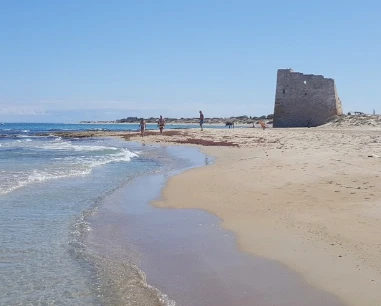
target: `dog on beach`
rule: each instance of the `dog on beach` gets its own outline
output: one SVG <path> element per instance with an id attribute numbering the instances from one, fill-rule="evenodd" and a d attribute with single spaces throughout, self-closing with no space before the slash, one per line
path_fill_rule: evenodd
<path id="1" fill-rule="evenodd" d="M 259 125 L 260 124 L 262 129 L 265 130 L 266 129 L 266 125 L 263 121 L 259 121 Z"/>
<path id="2" fill-rule="evenodd" d="M 234 121 L 230 121 L 226 122 L 226 125 L 224 125 L 229 127 L 229 129 L 232 128 L 234 129 Z"/>

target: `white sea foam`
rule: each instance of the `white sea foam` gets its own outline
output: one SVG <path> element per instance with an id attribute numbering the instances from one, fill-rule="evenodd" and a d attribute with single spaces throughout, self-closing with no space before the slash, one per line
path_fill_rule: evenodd
<path id="1" fill-rule="evenodd" d="M 147 281 L 146 274 L 136 266 L 134 264 L 133 267 L 137 272 L 139 276 L 142 281 L 143 286 L 150 289 L 151 290 L 156 294 L 159 300 L 161 306 L 176 306 L 176 302 L 175 301 L 170 299 L 167 295 L 163 293 L 157 288 L 148 284 Z"/>
<path id="2" fill-rule="evenodd" d="M 121 150 L 120 148 L 108 146 L 79 144 L 73 143 L 69 141 L 63 141 L 61 137 L 56 138 L 52 141 L 47 142 L 45 141 L 40 141 L 32 136 L 28 135 L 18 135 L 17 138 L 23 138 L 21 139 L 17 139 L 12 142 L 8 142 L 7 146 L 13 146 L 23 142 L 29 142 L 28 147 L 33 148 L 37 148 L 47 150 L 61 151 L 65 151 L 80 152 L 80 151 L 87 152 L 95 152 L 100 151 L 98 152 L 106 153 L 112 151 L 117 151 Z"/>
<path id="3" fill-rule="evenodd" d="M 97 151 L 110 150 L 114 151 L 119 150 L 119 149 L 115 147 L 97 146 L 82 146 L 74 145 L 72 146 L 73 150 L 78 151 Z"/>
<path id="4" fill-rule="evenodd" d="M 32 183 L 36 183 L 54 179 L 58 179 L 63 178 L 74 176 L 84 176 L 90 173 L 91 169 L 83 170 L 59 171 L 50 172 L 35 170 L 30 174 L 26 174 L 22 177 L 21 177 L 16 181 L 9 182 L 9 186 L 0 186 L 0 194 L 6 194 L 15 190 L 19 188 L 24 187 Z"/>
<path id="5" fill-rule="evenodd" d="M 24 173 L 20 172 L 16 173 L 6 173 L 1 175 L 0 179 L 4 178 L 4 182 L 0 187 L 0 194 L 5 194 L 17 189 L 33 183 L 37 183 L 50 180 L 72 177 L 85 176 L 91 173 L 94 168 L 111 163 L 122 162 L 130 162 L 132 157 L 137 157 L 138 155 L 126 149 L 121 149 L 113 148 L 112 150 L 116 149 L 118 152 L 103 155 L 83 156 L 80 157 L 76 156 L 72 156 L 61 158 L 53 158 L 61 163 L 55 167 L 54 166 L 50 169 L 45 168 L 43 169 L 35 169 L 28 173 Z M 107 148 L 109 147 L 102 147 L 103 150 Z"/>
<path id="6" fill-rule="evenodd" d="M 67 141 L 61 141 L 61 139 L 55 139 L 55 142 L 48 143 L 41 146 L 41 148 L 48 150 L 61 150 L 82 151 L 89 151 L 87 152 L 94 151 L 105 151 L 109 150 L 114 151 L 120 150 L 121 149 L 115 147 L 101 146 L 82 145 L 72 144 L 71 142 Z"/>

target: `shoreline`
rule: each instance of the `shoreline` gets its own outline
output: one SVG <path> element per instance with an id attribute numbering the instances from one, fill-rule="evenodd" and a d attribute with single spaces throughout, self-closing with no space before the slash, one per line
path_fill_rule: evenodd
<path id="1" fill-rule="evenodd" d="M 299 274 L 310 284 L 338 296 L 349 305 L 379 305 L 381 298 L 379 287 L 381 281 L 379 255 L 381 234 L 381 190 L 376 187 L 381 176 L 381 160 L 373 157 L 370 153 L 380 154 L 381 136 L 377 133 L 352 130 L 351 131 L 307 130 L 300 129 L 286 132 L 293 134 L 289 144 L 270 141 L 248 146 L 241 142 L 241 148 L 202 147 L 202 151 L 216 158 L 216 163 L 208 167 L 191 170 L 170 179 L 163 192 L 163 200 L 154 202 L 157 207 L 190 209 L 194 208 L 206 210 L 222 219 L 221 226 L 237 235 L 237 242 L 242 251 L 281 262 Z M 274 137 L 280 130 L 272 130 L 269 136 Z"/>
<path id="2" fill-rule="evenodd" d="M 125 139 L 147 143 L 196 146 L 194 140 L 202 140 L 199 146 L 206 154 L 217 157 L 215 165 L 185 172 L 171 179 L 163 192 L 163 200 L 154 202 L 156 206 L 171 208 L 195 208 L 208 211 L 222 219 L 222 226 L 236 234 L 238 244 L 243 251 L 280 262 L 299 274 L 309 283 L 337 296 L 349 305 L 379 305 L 381 294 L 378 289 L 381 282 L 381 265 L 379 259 L 381 232 L 381 191 L 378 186 L 381 175 L 381 136 L 378 128 L 345 128 L 269 129 L 263 131 L 259 129 L 208 129 L 203 132 L 193 129 L 163 136 L 153 133 L 142 140 L 133 133 L 127 133 Z M 234 142 L 239 148 L 213 146 L 220 141 Z"/>
<path id="3" fill-rule="evenodd" d="M 111 252 L 113 258 L 120 258 L 112 250 L 117 246 L 125 254 L 134 250 L 139 253 L 140 267 L 146 275 L 147 283 L 157 288 L 171 300 L 175 300 L 179 305 L 192 306 L 196 304 L 208 306 L 254 305 L 291 305 L 310 305 L 319 306 L 322 300 L 327 305 L 343 305 L 339 300 L 323 291 L 315 289 L 308 285 L 297 275 L 282 265 L 267 259 L 248 255 L 238 249 L 235 234 L 220 228 L 220 220 L 214 215 L 199 209 L 179 210 L 156 208 L 150 204 L 160 201 L 160 195 L 169 181 L 190 171 L 209 167 L 210 159 L 203 153 L 195 153 L 197 148 L 178 147 L 172 146 L 165 149 L 173 152 L 169 157 L 194 161 L 175 169 L 171 168 L 161 173 L 146 174 L 135 178 L 127 185 L 109 196 L 91 223 L 95 227 L 91 235 L 96 245 L 107 253 Z M 125 287 L 123 281 L 115 284 L 123 291 Z M 145 189 L 145 184 L 151 186 L 149 192 Z M 197 157 L 197 164 L 192 156 Z M 123 267 L 113 269 L 119 271 Z M 119 305 L 115 299 L 114 305 Z"/>

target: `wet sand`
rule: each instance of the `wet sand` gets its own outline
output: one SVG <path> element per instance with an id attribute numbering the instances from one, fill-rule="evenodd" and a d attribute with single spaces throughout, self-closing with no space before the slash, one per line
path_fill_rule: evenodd
<path id="1" fill-rule="evenodd" d="M 156 208 L 150 205 L 150 201 L 160 199 L 160 192 L 169 178 L 178 173 L 180 169 L 210 164 L 210 159 L 199 153 L 194 148 L 169 148 L 173 157 L 178 156 L 189 160 L 180 167 L 171 171 L 138 177 L 106 198 L 98 212 L 91 221 L 93 229 L 90 239 L 97 252 L 105 259 L 101 266 L 110 279 L 110 290 L 114 295 L 111 305 L 147 305 L 160 305 L 161 302 L 147 295 L 156 293 L 145 289 L 152 287 L 142 287 L 142 281 L 131 284 L 129 276 L 135 272 L 128 265 L 135 264 L 146 273 L 148 284 L 156 287 L 179 305 L 206 305 L 210 306 L 253 305 L 263 306 L 272 305 L 343 305 L 338 298 L 310 286 L 298 275 L 280 263 L 262 257 L 254 256 L 241 252 L 237 246 L 236 237 L 233 233 L 221 228 L 219 218 L 206 212 L 196 209 L 177 210 Z M 122 297 L 138 287 L 133 299 Z M 196 191 L 193 185 L 188 185 L 189 191 Z M 147 301 L 140 301 L 141 295 L 146 295 Z"/>
<path id="2" fill-rule="evenodd" d="M 310 284 L 337 296 L 349 305 L 381 305 L 381 263 L 380 259 L 381 243 L 381 137 L 380 130 L 367 128 L 341 129 L 316 128 L 312 129 L 269 129 L 264 131 L 257 129 L 191 131 L 186 137 L 211 141 L 224 140 L 238 144 L 239 148 L 203 146 L 203 151 L 216 157 L 216 165 L 188 171 L 170 180 L 163 194 L 163 200 L 154 204 L 159 207 L 190 209 L 199 208 L 209 211 L 222 219 L 222 226 L 236 234 L 240 249 L 251 254 L 279 261 L 300 275 Z M 182 136 L 155 138 L 149 136 L 145 142 L 176 143 Z"/>

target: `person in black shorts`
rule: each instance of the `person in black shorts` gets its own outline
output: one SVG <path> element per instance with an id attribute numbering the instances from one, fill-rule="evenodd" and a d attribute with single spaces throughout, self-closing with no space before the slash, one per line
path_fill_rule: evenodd
<path id="1" fill-rule="evenodd" d="M 160 134 L 164 133 L 163 132 L 163 131 L 165 124 L 165 120 L 160 114 L 160 117 L 158 121 L 158 125 L 160 130 Z"/>

